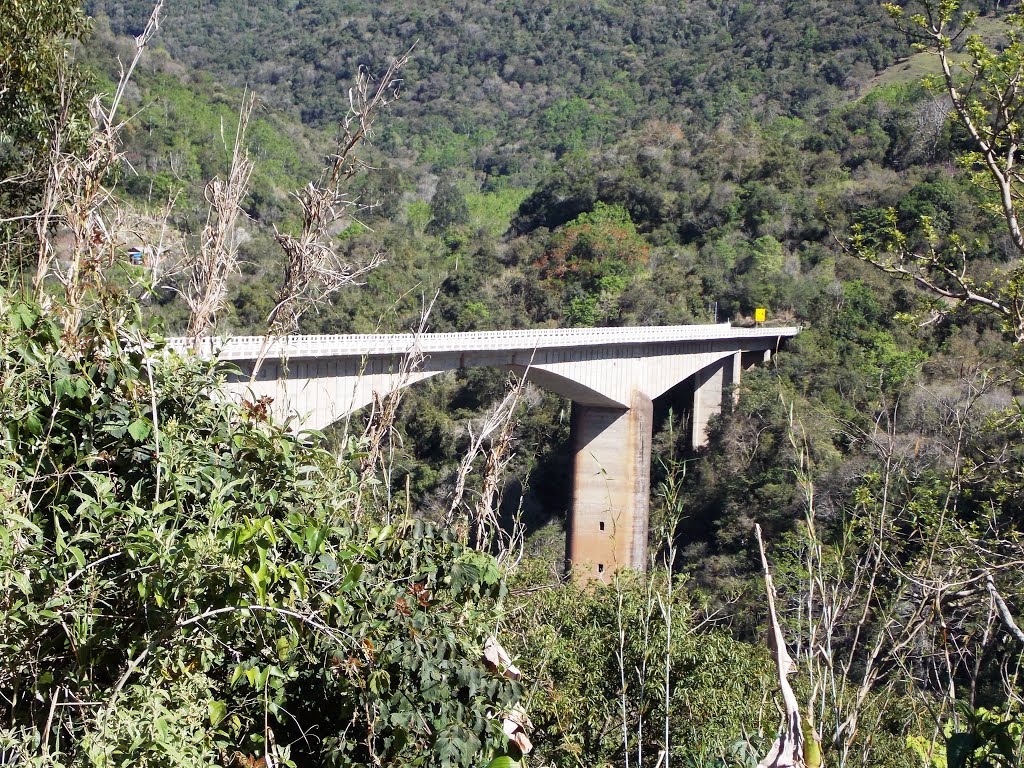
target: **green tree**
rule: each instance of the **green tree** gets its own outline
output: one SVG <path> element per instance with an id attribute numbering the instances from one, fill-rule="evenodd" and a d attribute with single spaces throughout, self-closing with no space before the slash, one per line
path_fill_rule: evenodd
<path id="1" fill-rule="evenodd" d="M 591 325 L 609 319 L 620 296 L 630 282 L 644 267 L 649 257 L 650 247 L 638 233 L 627 211 L 621 206 L 597 202 L 592 211 L 580 215 L 559 232 L 553 235 L 538 265 L 542 278 L 551 280 L 561 292 L 567 319 L 575 325 Z"/>
<path id="2" fill-rule="evenodd" d="M 967 150 L 958 159 L 972 174 L 973 183 L 987 195 L 982 207 L 998 214 L 1004 221 L 1013 252 L 1005 261 L 956 232 L 944 235 L 932 215 L 921 218 L 925 241 L 920 247 L 899 225 L 895 211 L 890 211 L 885 226 L 868 232 L 861 224 L 854 227 L 851 241 L 853 252 L 894 276 L 910 279 L 937 296 L 992 312 L 1018 341 L 1024 341 L 1024 233 L 1019 222 L 1018 205 L 1024 190 L 1024 175 L 1019 167 L 1021 142 L 1024 138 L 1024 124 L 1018 119 L 1024 104 L 1020 83 L 1024 75 L 1024 14 L 1008 14 L 1005 25 L 1008 44 L 997 50 L 985 44 L 980 36 L 969 34 L 977 14 L 963 11 L 958 0 L 928 0 L 907 8 L 891 3 L 885 7 L 904 31 L 916 39 L 915 47 L 936 53 L 941 66 L 941 77 L 929 79 L 930 86 L 943 90 L 966 137 Z M 965 56 L 953 58 L 961 39 Z M 993 269 L 984 267 L 983 261 L 1002 261 Z"/>
<path id="3" fill-rule="evenodd" d="M 756 239 L 752 244 L 751 253 L 752 270 L 762 279 L 769 279 L 781 273 L 784 265 L 785 254 L 782 244 L 772 236 L 766 235 Z"/>
<path id="4" fill-rule="evenodd" d="M 584 150 L 597 144 L 609 134 L 613 121 L 612 115 L 604 111 L 592 101 L 578 97 L 560 100 L 546 109 L 541 117 L 540 126 L 542 133 L 559 156 L 576 151 Z"/>
<path id="5" fill-rule="evenodd" d="M 433 234 L 442 234 L 452 227 L 464 225 L 469 222 L 469 211 L 467 203 L 463 194 L 453 179 L 449 177 L 444 177 L 438 183 L 437 188 L 430 202 L 430 219 L 427 225 L 426 232 Z"/>
<path id="6" fill-rule="evenodd" d="M 523 639 L 523 669 L 538 685 L 529 705 L 537 743 L 537 756 L 544 764 L 566 768 L 582 765 L 621 765 L 643 753 L 642 765 L 653 764 L 663 746 L 667 725 L 671 763 L 686 765 L 715 765 L 731 756 L 737 742 L 753 733 L 763 705 L 762 691 L 770 685 L 770 663 L 765 649 L 742 643 L 717 630 L 705 631 L 696 629 L 693 599 L 678 583 L 670 583 L 661 569 L 653 574 L 622 573 L 609 585 L 567 584 L 557 588 L 531 589 L 523 610 L 514 612 L 513 627 Z M 671 685 L 665 689 L 666 667 Z"/>
<path id="7" fill-rule="evenodd" d="M 53 123 L 63 122 L 62 112 L 69 111 L 71 120 L 79 116 L 84 106 L 81 72 L 71 59 L 69 45 L 80 38 L 88 28 L 87 19 L 78 0 L 25 0 L 5 4 L 0 20 L 0 173 L 5 180 L 11 169 L 43 152 L 50 142 Z"/>
<path id="8" fill-rule="evenodd" d="M 0 424 L 0 623 L 0 751 L 19 764 L 196 766 L 243 760 L 294 765 L 411 765 L 478 766 L 509 750 L 500 719 L 518 697 L 518 686 L 485 668 L 480 653 L 499 616 L 504 587 L 494 557 L 460 546 L 451 536 L 379 508 L 354 515 L 357 487 L 346 464 L 315 446 L 316 435 L 299 436 L 270 421 L 266 402 L 232 404 L 218 392 L 224 374 L 217 363 L 173 354 L 137 322 L 137 308 L 114 300 L 81 328 L 75 352 L 65 353 L 59 323 L 33 303 L 0 292 Z"/>
<path id="9" fill-rule="evenodd" d="M 29 250 L 34 235 L 17 217 L 32 213 L 48 167 L 47 158 L 51 151 L 70 152 L 81 150 L 87 132 L 86 97 L 82 87 L 85 78 L 71 57 L 69 46 L 84 35 L 89 25 L 78 0 L 20 0 L 5 3 L 0 11 L 0 236 L 6 243 L 20 243 Z M 6 273 L 13 268 L 16 273 L 24 257 L 19 248 L 11 248 L 0 270 L 0 278 L 10 279 L 14 276 Z"/>
<path id="10" fill-rule="evenodd" d="M 1008 591 L 1019 601 L 1019 586 L 1003 575 L 1017 570 L 1021 539 L 1018 474 L 1005 461 L 1020 452 L 1021 406 L 1016 397 L 1008 407 L 993 408 L 983 429 L 973 426 L 974 412 L 995 380 L 1019 385 L 1019 371 L 1005 380 L 993 365 L 974 366 L 960 362 L 963 395 L 945 407 L 942 420 L 955 413 L 959 425 L 953 442 L 966 458 L 949 468 L 929 467 L 912 478 L 891 473 L 889 463 L 867 476 L 856 497 L 870 515 L 890 512 L 909 517 L 911 538 L 893 559 L 905 574 L 915 569 L 933 572 L 939 547 L 949 575 L 956 570 L 988 585 L 988 622 L 1000 622 L 1013 649 L 1003 651 L 1015 670 L 1001 686 L 1000 673 L 983 665 L 988 638 L 963 629 L 960 656 L 972 662 L 949 661 L 942 678 L 950 680 L 948 690 L 935 695 L 951 713 L 937 716 L 936 733 L 942 733 L 949 766 L 998 766 L 1019 764 L 1022 746 L 1019 675 L 1024 637 L 1000 591 Z M 1024 15 L 1020 12 L 1005 16 L 1006 44 L 993 49 L 971 30 L 977 18 L 956 0 L 925 0 L 905 6 L 887 3 L 885 8 L 903 31 L 916 39 L 915 48 L 935 53 L 941 74 L 928 80 L 928 86 L 945 94 L 964 150 L 958 158 L 978 194 L 978 207 L 1002 221 L 1009 245 L 1004 255 L 959 231 L 946 231 L 945 212 L 937 206 L 946 185 L 919 186 L 907 201 L 920 218 L 920 237 L 912 236 L 894 208 L 872 214 L 853 226 L 850 241 L 853 253 L 889 274 L 912 281 L 940 300 L 931 305 L 936 315 L 946 313 L 948 304 L 959 304 L 999 320 L 1018 347 L 1024 340 L 1024 238 L 1019 219 L 1019 205 L 1024 189 L 1024 176 L 1018 168 L 1024 126 L 1019 119 L 1024 106 Z M 880 345 L 882 372 L 906 370 L 915 366 L 896 345 Z M 952 575 L 915 582 L 939 606 Z M 891 434 L 896 432 L 896 407 L 884 417 Z M 953 686 L 969 677 L 969 696 Z M 980 615 L 960 624 L 965 628 L 982 622 Z M 992 687 L 983 698 L 975 692 L 985 683 Z M 957 522 L 949 525 L 945 516 L 952 509 Z M 992 712 L 979 702 L 999 704 Z M 927 531 L 920 544 L 913 538 Z"/>

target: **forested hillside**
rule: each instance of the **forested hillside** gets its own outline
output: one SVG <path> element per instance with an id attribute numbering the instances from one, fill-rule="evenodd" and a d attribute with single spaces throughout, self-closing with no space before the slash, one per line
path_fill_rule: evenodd
<path id="1" fill-rule="evenodd" d="M 27 0 L 0 14 L 0 230 L 4 255 L 0 296 L 0 625 L 0 763 L 52 765 L 195 765 L 756 766 L 781 733 L 799 767 L 1021 768 L 1022 754 L 1024 396 L 1024 239 L 1016 222 L 1024 21 L 1000 3 L 919 2 L 887 8 L 866 0 L 541 3 L 181 0 L 163 7 L 158 26 L 142 0 Z M 752 322 L 755 307 L 803 330 L 766 368 L 748 372 L 698 451 L 687 442 L 690 394 L 686 383 L 655 402 L 649 571 L 581 585 L 564 574 L 571 403 L 495 370 L 443 374 L 322 433 L 291 434 L 262 403 L 225 399 L 223 366 L 162 350 L 164 335 L 357 332 Z M 785 643 L 793 654 L 792 698 L 785 689 Z M 476 445 L 487 416 L 507 425 Z"/>
<path id="2" fill-rule="evenodd" d="M 709 2 L 556 2 L 528 8 L 516 3 L 357 2 L 332 0 L 304 3 L 205 2 L 169 6 L 161 43 L 183 64 L 221 75 L 237 86 L 248 85 L 275 106 L 293 111 L 306 123 L 330 126 L 345 110 L 344 92 L 360 65 L 380 70 L 389 59 L 416 46 L 406 77 L 406 95 L 379 141 L 388 152 L 410 152 L 440 168 L 473 166 L 497 175 L 507 175 L 544 152 L 559 154 L 615 142 L 625 130 L 652 119 L 668 119 L 704 131 L 724 120 L 816 115 L 854 94 L 870 76 L 890 65 L 898 54 L 897 35 L 874 2 Z M 96 1 L 89 11 L 109 17 L 115 31 L 136 35 L 150 12 L 147 3 Z"/>

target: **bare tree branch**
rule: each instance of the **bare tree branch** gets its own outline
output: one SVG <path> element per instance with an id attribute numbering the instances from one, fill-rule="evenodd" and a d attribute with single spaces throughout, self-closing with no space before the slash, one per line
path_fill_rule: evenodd
<path id="1" fill-rule="evenodd" d="M 242 201 L 247 193 L 254 165 L 246 147 L 246 133 L 256 101 L 254 95 L 243 96 L 235 135 L 230 166 L 226 180 L 216 177 L 205 187 L 209 210 L 198 253 L 187 260 L 186 267 L 190 274 L 190 284 L 183 294 L 191 310 L 187 334 L 197 351 L 202 338 L 212 327 L 218 314 L 223 310 L 227 294 L 227 278 L 237 267 L 237 242 L 235 232 Z"/>
<path id="2" fill-rule="evenodd" d="M 1000 617 L 1010 633 L 1020 642 L 1024 643 L 1024 633 L 1016 623 L 1006 603 L 996 588 L 991 574 L 986 574 L 986 580 L 987 588 L 997 608 Z"/>
<path id="3" fill-rule="evenodd" d="M 378 253 L 362 265 L 347 263 L 339 259 L 331 241 L 332 227 L 346 217 L 354 218 L 356 213 L 369 207 L 347 194 L 344 184 L 365 167 L 355 154 L 358 147 L 371 137 L 373 124 L 379 113 L 399 97 L 401 81 L 398 74 L 408 61 L 409 52 L 394 61 L 380 80 L 375 81 L 365 68 L 361 68 L 354 85 L 349 91 L 349 109 L 342 125 L 342 135 L 331 163 L 318 180 L 294 194 L 301 207 L 302 223 L 298 236 L 275 230 L 275 236 L 285 255 L 284 277 L 276 303 L 268 318 L 269 335 L 286 335 L 295 331 L 303 314 L 346 285 L 356 284 L 362 276 L 382 263 L 384 254 Z"/>

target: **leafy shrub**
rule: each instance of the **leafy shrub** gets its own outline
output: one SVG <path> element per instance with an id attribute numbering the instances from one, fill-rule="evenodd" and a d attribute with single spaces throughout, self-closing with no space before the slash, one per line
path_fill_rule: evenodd
<path id="1" fill-rule="evenodd" d="M 668 589 L 663 573 L 651 575 L 623 573 L 611 585 L 566 585 L 529 594 L 529 610 L 514 614 L 527 646 L 521 655 L 526 675 L 537 686 L 528 700 L 540 759 L 552 766 L 624 764 L 624 730 L 632 755 L 644 754 L 653 765 L 664 746 L 666 660 L 668 664 L 670 757 L 673 764 L 710 764 L 731 754 L 734 743 L 756 733 L 765 716 L 765 691 L 772 688 L 772 667 L 766 648 L 735 641 L 724 632 L 699 630 L 689 594 L 677 586 Z M 662 607 L 670 607 L 668 621 Z"/>
<path id="2" fill-rule="evenodd" d="M 151 765 L 250 764 L 267 754 L 288 765 L 408 764 L 477 765 L 507 750 L 498 717 L 517 699 L 517 685 L 486 672 L 480 660 L 483 641 L 494 625 L 503 585 L 493 557 L 464 548 L 422 523 L 365 524 L 350 514 L 357 489 L 346 466 L 313 445 L 314 435 L 294 435 L 266 419 L 266 403 L 233 405 L 217 393 L 222 374 L 217 363 L 173 355 L 151 341 L 129 307 L 113 301 L 74 338 L 63 337 L 44 311 L 14 296 L 0 293 L 0 521 L 0 719 L 0 748 L 40 765 Z"/>

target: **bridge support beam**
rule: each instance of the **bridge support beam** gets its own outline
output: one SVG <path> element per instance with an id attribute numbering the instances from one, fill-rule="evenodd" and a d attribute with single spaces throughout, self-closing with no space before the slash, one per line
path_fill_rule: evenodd
<path id="1" fill-rule="evenodd" d="M 653 411 L 651 399 L 638 393 L 633 396 L 633 407 L 626 409 L 591 406 L 572 403 L 572 432 L 574 457 L 573 502 L 567 545 L 570 566 L 577 577 L 583 580 L 594 578 L 605 579 L 617 569 L 625 567 L 645 569 L 647 556 L 650 471 Z"/>
<path id="2" fill-rule="evenodd" d="M 743 366 L 742 354 L 738 352 L 698 372 L 694 377 L 694 390 L 691 423 L 691 447 L 696 450 L 707 445 L 708 439 L 708 426 L 711 418 L 721 413 L 725 389 L 734 384 L 739 385 Z M 733 394 L 734 404 L 739 395 L 736 390 Z"/>

